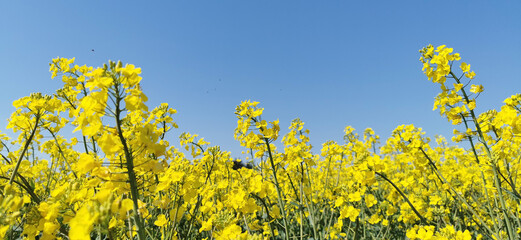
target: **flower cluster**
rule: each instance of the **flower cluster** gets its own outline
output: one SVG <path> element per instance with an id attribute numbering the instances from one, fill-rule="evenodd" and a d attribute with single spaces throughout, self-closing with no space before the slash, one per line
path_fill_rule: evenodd
<path id="1" fill-rule="evenodd" d="M 194 134 L 181 133 L 177 145 L 169 136 L 178 127 L 173 118 L 176 111 L 165 103 L 150 110 L 141 87 L 141 68 L 112 61 L 99 68 L 74 65 L 74 59 L 56 58 L 50 65 L 51 76 L 61 78 L 64 86 L 51 96 L 35 93 L 14 102 L 15 111 L 11 116 L 7 126 L 19 136 L 13 140 L 0 133 L 0 239 L 295 239 L 514 239 L 520 238 L 521 195 L 517 189 L 521 184 L 521 161 L 521 94 L 506 98 L 501 109 L 476 114 L 476 99 L 483 90 L 481 85 L 472 84 L 477 76 L 464 61 L 454 70 L 453 65 L 462 59 L 460 55 L 444 45 L 435 48 L 430 45 L 420 50 L 423 70 L 429 80 L 440 85 L 441 93 L 435 98 L 434 109 L 457 127 L 452 138 L 455 142 L 469 141 L 468 148 L 451 145 L 441 136 L 432 141 L 421 128 L 411 125 L 398 126 L 381 146 L 379 137 L 369 127 L 359 136 L 352 127 L 345 127 L 343 142 L 326 141 L 318 153 L 314 153 L 303 121 L 296 119 L 291 122 L 287 133 L 282 136 L 278 120 L 268 121 L 262 119 L 263 109 L 258 102 L 244 101 L 236 108 L 237 124 L 234 135 L 250 157 L 243 159 L 233 159 L 230 153 Z M 280 141 L 282 148 L 275 148 L 275 141 Z"/>

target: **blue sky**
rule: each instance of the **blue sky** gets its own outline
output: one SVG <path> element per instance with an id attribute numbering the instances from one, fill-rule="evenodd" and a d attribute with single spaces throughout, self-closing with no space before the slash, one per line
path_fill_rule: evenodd
<path id="1" fill-rule="evenodd" d="M 453 126 L 432 109 L 433 100 L 440 88 L 427 80 L 422 73 L 418 50 L 430 43 L 434 45 L 445 44 L 455 49 L 477 74 L 475 81 L 484 85 L 485 91 L 478 99 L 478 112 L 492 108 L 499 108 L 506 97 L 521 92 L 521 80 L 518 73 L 521 68 L 521 1 L 230 1 L 216 1 L 4 1 L 0 3 L 0 91 L 2 130 L 7 125 L 6 120 L 14 109 L 11 104 L 14 100 L 34 92 L 52 93 L 61 86 L 61 80 L 49 78 L 48 63 L 57 56 L 70 58 L 75 57 L 78 65 L 100 66 L 110 60 L 119 60 L 143 68 L 142 88 L 149 98 L 150 108 L 165 101 L 179 111 L 174 117 L 180 128 L 170 133 L 170 140 L 175 142 L 182 132 L 196 133 L 237 157 L 242 149 L 232 136 L 236 125 L 235 106 L 247 99 L 258 101 L 265 108 L 264 120 L 280 120 L 283 135 L 292 119 L 299 117 L 306 123 L 315 152 L 319 152 L 322 143 L 328 140 L 342 141 L 344 126 L 351 125 L 360 133 L 369 126 L 385 140 L 396 126 L 411 123 L 423 128 L 429 136 L 440 134 L 450 138 Z"/>

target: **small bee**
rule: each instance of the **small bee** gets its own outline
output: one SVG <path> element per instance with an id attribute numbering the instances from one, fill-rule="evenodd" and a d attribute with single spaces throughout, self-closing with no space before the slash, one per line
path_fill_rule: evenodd
<path id="1" fill-rule="evenodd" d="M 245 164 L 240 161 L 241 160 L 234 160 L 233 163 L 232 169 L 235 170 L 241 169 L 242 168 L 253 169 L 253 165 L 250 163 Z"/>

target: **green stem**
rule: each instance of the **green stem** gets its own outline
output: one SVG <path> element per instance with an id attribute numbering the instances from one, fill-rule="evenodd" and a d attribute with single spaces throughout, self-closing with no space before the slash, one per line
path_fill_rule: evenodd
<path id="1" fill-rule="evenodd" d="M 269 157 L 272 169 L 272 171 L 274 178 L 276 188 L 278 196 L 278 200 L 281 212 L 282 212 L 284 227 L 285 232 L 286 236 L 285 236 L 287 240 L 289 240 L 289 232 L 288 225 L 286 217 L 284 201 L 281 194 L 280 186 L 278 181 L 274 162 L 268 138 L 264 138 L 266 144 Z"/>
<path id="2" fill-rule="evenodd" d="M 388 178 L 384 175 L 386 174 L 380 173 L 375 171 L 375 174 L 381 177 L 393 186 L 404 199 L 408 204 L 416 215 L 418 216 L 423 224 L 425 224 L 429 223 L 429 221 L 423 217 L 409 200 L 405 194 Z"/>
<path id="3" fill-rule="evenodd" d="M 20 155 L 16 165 L 13 171 L 13 173 L 10 179 L 9 180 L 9 185 L 11 185 L 16 175 L 25 154 L 25 153 L 29 147 L 30 143 L 31 143 L 34 136 L 38 128 L 39 124 L 38 125 L 41 115 L 40 117 L 40 113 L 37 113 L 36 115 L 35 124 L 29 137 L 25 144 L 21 154 Z"/>
<path id="4" fill-rule="evenodd" d="M 488 146 L 480 125 L 475 114 L 473 110 L 469 110 L 470 113 L 481 141 L 486 150 L 487 154 L 489 158 L 492 163 L 492 166 L 494 174 L 494 182 L 497 189 L 501 206 L 501 210 L 503 214 L 507 227 L 507 232 L 509 236 L 509 239 L 514 239 L 514 231 L 509 217 L 506 209 L 506 205 L 503 194 L 501 188 L 501 184 L 499 180 L 498 174 L 499 170 L 496 165 L 496 160 L 495 162 L 493 158 L 489 146 Z M 466 103 L 470 102 L 469 98 L 464 89 L 462 88 L 461 90 Z M 457 83 L 460 84 L 460 79 L 456 77 L 452 70 L 450 73 Z"/>
<path id="5" fill-rule="evenodd" d="M 309 210 L 309 218 L 308 216 L 312 228 L 313 230 L 313 235 L 314 239 L 317 239 L 318 233 L 317 234 L 316 221 L 315 223 L 316 217 L 315 219 L 313 200 L 312 194 L 311 193 L 311 199 L 308 199 L 308 195 L 304 195 L 304 198 L 303 198 L 306 205 Z M 311 189 L 311 192 L 315 192 L 314 191 L 312 188 L 313 184 L 312 179 L 310 175 L 309 166 L 306 165 L 307 171 L 306 171 L 308 179 L 308 185 Z M 302 174 L 304 174 L 304 170 L 302 170 Z"/>
<path id="6" fill-rule="evenodd" d="M 494 232 L 489 228 L 469 203 L 460 195 L 446 179 L 437 169 L 438 168 L 433 167 L 433 169 L 437 175 L 441 178 L 444 183 L 447 184 L 457 198 L 465 204 L 474 216 L 478 219 L 482 226 L 488 230 L 491 235 L 494 235 Z M 425 157 L 428 159 L 430 165 L 432 166 L 435 164 L 425 152 L 423 152 Z M 495 237 L 499 239 L 499 235 L 496 233 Z"/>
<path id="7" fill-rule="evenodd" d="M 120 105 L 122 98 L 119 93 L 118 85 L 115 85 L 116 99 L 116 113 L 115 117 L 117 129 L 118 136 L 122 144 L 126 160 L 126 165 L 131 191 L 131 197 L 133 202 L 134 214 L 133 218 L 137 226 L 138 238 L 141 240 L 145 240 L 145 232 L 144 225 L 139 213 L 139 207 L 138 203 L 139 197 L 138 186 L 136 176 L 134 169 L 134 165 L 133 158 L 132 154 L 123 135 L 123 131 L 121 125 L 121 114 L 122 110 Z"/>
<path id="8" fill-rule="evenodd" d="M 52 135 L 54 140 L 55 140 L 56 145 L 61 156 L 69 169 L 73 174 L 76 179 L 78 178 L 76 173 L 73 170 L 71 166 L 67 160 L 67 158 L 65 156 L 63 151 L 60 146 L 58 142 L 58 140 L 55 134 L 48 128 L 46 128 L 51 134 Z"/>

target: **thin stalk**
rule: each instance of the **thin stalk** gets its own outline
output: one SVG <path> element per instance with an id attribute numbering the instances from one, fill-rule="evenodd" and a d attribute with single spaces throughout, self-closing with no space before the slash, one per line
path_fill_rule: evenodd
<path id="1" fill-rule="evenodd" d="M 358 217 L 357 216 L 356 222 L 356 226 L 355 226 L 353 239 L 356 240 L 360 238 L 358 235 L 359 230 L 358 232 L 358 230 L 360 225 L 360 221 Z"/>
<path id="2" fill-rule="evenodd" d="M 245 227 L 249 235 L 250 234 L 251 236 L 251 231 L 248 225 L 247 220 L 244 214 L 243 216 L 243 220 L 245 224 Z"/>
<path id="3" fill-rule="evenodd" d="M 138 239 L 145 240 L 146 238 L 145 232 L 144 225 L 139 213 L 139 207 L 138 203 L 139 197 L 138 186 L 135 172 L 134 167 L 133 156 L 128 146 L 125 138 L 123 134 L 121 118 L 122 109 L 120 105 L 121 101 L 123 100 L 119 93 L 118 85 L 115 85 L 116 95 L 116 113 L 115 117 L 118 136 L 122 144 L 126 160 L 126 164 L 127 172 L 131 189 L 131 197 L 133 202 L 134 214 L 133 218 L 137 226 Z"/>
<path id="4" fill-rule="evenodd" d="M 323 233 L 323 238 L 326 239 L 327 239 L 327 235 L 328 236 L 331 229 L 331 225 L 333 221 L 334 215 L 333 211 L 331 211 L 329 220 L 327 226 L 326 228 L 325 226 Z M 325 211 L 324 211 L 324 215 L 326 215 L 328 214 L 325 214 L 327 212 Z M 324 233 L 324 231 L 325 231 L 327 232 Z"/>
<path id="5" fill-rule="evenodd" d="M 300 212 L 299 210 L 300 220 L 300 239 L 303 240 L 303 215 L 302 192 L 302 182 L 300 182 L 300 195 L 299 204 Z"/>
<path id="6" fill-rule="evenodd" d="M 375 171 L 375 174 L 381 177 L 393 186 L 404 199 L 406 201 L 413 211 L 421 221 L 421 222 L 425 224 L 429 223 L 429 221 L 422 216 L 410 201 L 407 197 L 391 180 L 384 175 L 386 174 L 380 173 Z"/>
<path id="7" fill-rule="evenodd" d="M 86 137 L 84 135 L 82 136 L 83 138 L 83 142 L 84 148 L 86 153 L 89 154 L 89 150 L 88 149 Z"/>
<path id="8" fill-rule="evenodd" d="M 498 170 L 499 171 L 495 163 L 492 164 L 493 168 L 495 185 L 497 189 L 500 202 L 501 206 L 501 211 L 503 212 L 504 216 L 504 221 L 506 222 L 507 228 L 507 232 L 509 236 L 509 239 L 515 239 L 514 236 L 514 232 L 512 228 L 512 224 L 509 217 L 507 212 L 506 211 L 506 205 L 503 194 L 502 195 L 501 184 L 499 180 L 498 174 Z"/>
<path id="9" fill-rule="evenodd" d="M 494 236 L 499 239 L 499 238 L 498 234 L 494 235 L 494 233 L 475 211 L 471 205 L 459 194 L 457 192 L 452 186 L 437 169 L 433 167 L 433 169 L 438 176 L 442 179 L 444 183 L 446 183 L 449 187 L 454 193 L 455 196 L 466 205 L 473 215 L 478 219 L 482 226 L 488 230 Z M 424 155 L 428 160 L 431 166 L 434 164 L 433 162 L 428 155 L 425 154 L 425 151 Z"/>
<path id="10" fill-rule="evenodd" d="M 78 178 L 76 174 L 73 170 L 71 166 L 67 160 L 67 159 L 64 154 L 63 151 L 60 146 L 58 142 L 58 140 L 55 134 L 48 128 L 46 128 L 51 134 L 52 135 L 61 156 L 69 169 L 73 174 L 76 179 Z"/>
<path id="11" fill-rule="evenodd" d="M 470 113 L 479 136 L 482 143 L 486 150 L 487 154 L 489 158 L 492 163 L 492 166 L 494 174 L 494 182 L 498 192 L 498 196 L 500 201 L 501 206 L 501 210 L 504 216 L 504 220 L 507 226 L 507 232 L 509 236 L 509 239 L 514 239 L 514 231 L 512 227 L 512 224 L 509 217 L 506 209 L 506 205 L 503 194 L 501 188 L 501 184 L 499 180 L 498 173 L 499 169 L 498 169 L 494 160 L 491 153 L 489 146 L 488 146 L 480 125 L 474 112 L 474 110 L 469 110 Z M 464 89 L 462 87 L 461 91 L 467 104 L 470 102 L 469 98 Z M 452 70 L 450 73 L 457 83 L 460 84 L 460 79 L 456 77 Z"/>
<path id="12" fill-rule="evenodd" d="M 269 228 L 270 228 L 272 239 L 275 239 L 275 234 L 274 230 L 272 226 L 272 222 L 271 220 L 272 218 L 269 213 L 269 209 L 265 201 L 261 198 L 253 193 L 251 193 L 249 194 L 255 198 L 260 201 L 264 208 L 266 212 L 268 223 Z"/>
<path id="13" fill-rule="evenodd" d="M 313 231 L 313 235 L 314 239 L 317 239 L 317 235 L 318 236 L 316 227 L 314 210 L 313 199 L 312 200 L 313 197 L 311 193 L 311 200 L 309 200 L 307 195 L 303 195 L 305 196 L 304 199 L 306 205 L 309 210 L 309 217 L 310 221 Z M 312 194 L 315 191 L 312 189 L 313 183 L 312 184 L 312 179 L 310 176 L 309 166 L 306 165 L 307 169 L 307 175 L 309 182 L 309 186 L 311 189 Z"/>
<path id="14" fill-rule="evenodd" d="M 264 138 L 267 148 L 272 169 L 272 171 L 274 178 L 276 188 L 278 196 L 278 200 L 281 212 L 282 212 L 284 226 L 285 234 L 286 239 L 289 240 L 289 232 L 288 225 L 286 217 L 285 208 L 284 202 L 281 193 L 280 186 L 278 181 L 274 162 L 268 138 Z"/>
<path id="15" fill-rule="evenodd" d="M 328 186 L 329 172 L 330 168 L 331 160 L 332 157 L 330 155 L 329 158 L 326 171 L 325 180 L 325 185 L 323 191 L 323 195 L 325 195 L 325 192 Z"/>
<path id="16" fill-rule="evenodd" d="M 494 211 L 492 211 L 492 207 L 490 203 L 488 202 L 487 201 L 486 205 L 488 209 L 489 214 L 494 221 L 493 222 L 495 230 L 498 231 L 498 227 L 495 220 L 496 218 L 495 214 L 494 216 Z M 471 148 L 476 159 L 477 164 L 480 164 L 479 158 L 477 153 L 476 148 L 473 141 L 471 136 L 468 136 L 468 139 L 471 145 Z M 481 175 L 483 183 L 485 195 L 486 198 L 489 199 L 489 196 L 488 191 L 486 187 L 487 183 L 483 171 L 481 171 Z M 462 122 L 465 124 L 465 128 L 468 129 L 468 123 L 465 121 Z M 461 113 L 460 115 L 463 120 L 464 118 L 464 117 Z"/>
<path id="17" fill-rule="evenodd" d="M 25 190 L 37 204 L 39 204 L 41 200 L 39 198 L 34 192 L 32 189 L 22 183 L 15 180 L 12 182 L 17 184 Z M 9 178 L 2 176 L 0 176 L 1 179 L 9 180 Z"/>
<path id="18" fill-rule="evenodd" d="M 303 220 L 304 210 L 303 205 L 304 207 L 303 200 L 303 194 L 304 188 L 303 190 L 304 176 L 305 178 L 304 171 L 304 165 L 301 161 L 300 166 L 301 164 L 301 180 L 299 183 L 300 196 L 299 201 L 300 214 L 300 218 L 301 222 L 300 227 L 301 240 L 303 240 Z M 314 226 L 314 223 L 313 224 Z"/>
<path id="19" fill-rule="evenodd" d="M 16 165 L 13 171 L 13 173 L 10 179 L 9 180 L 9 185 L 11 185 L 13 183 L 14 179 L 17 174 L 19 168 L 25 154 L 25 153 L 29 147 L 35 134 L 37 129 L 38 129 L 39 124 L 38 124 L 41 117 L 40 113 L 37 113 L 35 117 L 36 117 L 35 122 L 34 128 L 33 128 L 31 133 L 25 144 L 21 154 L 20 155 Z"/>

